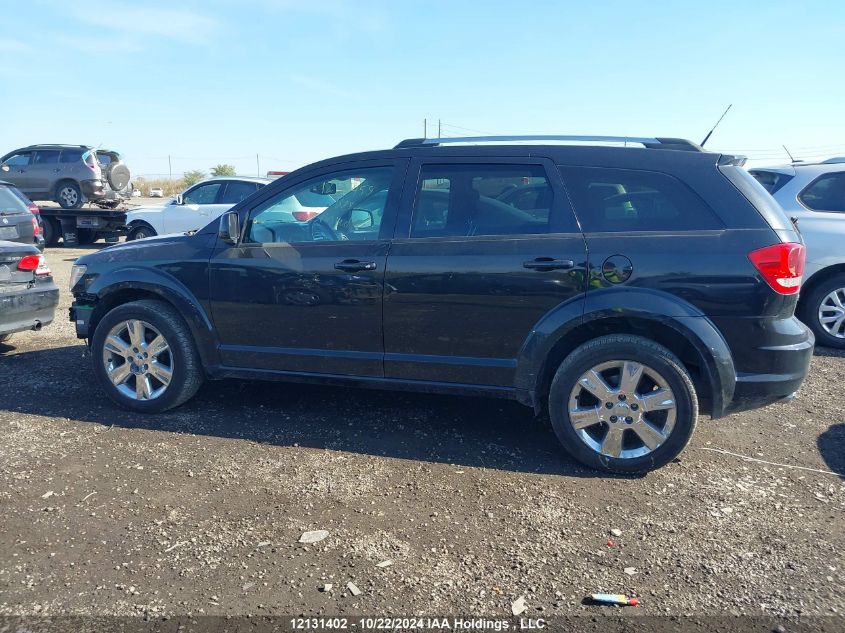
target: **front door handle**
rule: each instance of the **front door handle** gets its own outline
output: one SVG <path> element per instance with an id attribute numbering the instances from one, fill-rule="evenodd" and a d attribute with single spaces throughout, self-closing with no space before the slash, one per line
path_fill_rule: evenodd
<path id="1" fill-rule="evenodd" d="M 334 264 L 334 268 L 346 272 L 371 271 L 376 269 L 376 263 L 372 261 L 361 261 L 353 259 L 347 259 L 342 261 L 341 261 Z"/>
<path id="2" fill-rule="evenodd" d="M 539 257 L 532 260 L 528 260 L 523 263 L 523 267 L 527 269 L 540 271 L 563 270 L 574 268 L 574 260 L 564 260 L 547 257 Z"/>

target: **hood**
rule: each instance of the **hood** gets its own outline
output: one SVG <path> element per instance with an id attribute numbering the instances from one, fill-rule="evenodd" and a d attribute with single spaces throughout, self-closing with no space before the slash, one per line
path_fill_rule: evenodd
<path id="1" fill-rule="evenodd" d="M 127 221 L 132 218 L 133 215 L 137 215 L 151 213 L 159 213 L 163 211 L 170 203 L 164 203 L 160 205 L 155 205 L 145 206 L 134 208 L 126 212 Z"/>
<path id="2" fill-rule="evenodd" d="M 116 244 L 78 258 L 76 263 L 82 265 L 93 263 L 108 261 L 132 260 L 139 261 L 152 257 L 159 257 L 165 251 L 161 249 L 167 249 L 195 238 L 196 235 L 190 236 L 184 233 L 176 233 L 163 235 Z"/>

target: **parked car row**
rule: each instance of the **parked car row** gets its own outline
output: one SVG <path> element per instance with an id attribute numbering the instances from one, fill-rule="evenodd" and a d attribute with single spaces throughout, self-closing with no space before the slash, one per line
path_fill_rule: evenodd
<path id="1" fill-rule="evenodd" d="M 78 336 L 91 345 L 94 372 L 104 392 L 119 405 L 145 414 L 175 408 L 194 396 L 204 379 L 239 377 L 507 397 L 547 413 L 564 448 L 578 461 L 601 470 L 640 473 L 674 460 L 690 439 L 701 411 L 715 418 L 792 397 L 807 374 L 815 337 L 794 315 L 804 271 L 805 249 L 796 226 L 736 158 L 707 152 L 680 139 L 624 139 L 626 146 L 605 147 L 606 137 L 551 138 L 555 141 L 596 141 L 591 145 L 555 144 L 542 137 L 529 144 L 502 144 L 501 138 L 406 140 L 392 149 L 323 160 L 269 183 L 253 183 L 254 191 L 193 232 L 175 233 L 161 220 L 162 235 L 118 245 L 79 258 L 72 269 L 72 318 Z M 232 179 L 200 184 L 165 207 L 164 215 L 191 204 L 221 204 Z"/>

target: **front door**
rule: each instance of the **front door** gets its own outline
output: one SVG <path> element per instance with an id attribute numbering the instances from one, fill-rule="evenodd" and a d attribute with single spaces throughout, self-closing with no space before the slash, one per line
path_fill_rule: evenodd
<path id="1" fill-rule="evenodd" d="M 19 152 L 7 158 L 3 163 L 3 168 L 0 174 L 0 179 L 9 182 L 26 194 L 30 197 L 34 192 L 34 184 L 30 172 L 34 152 L 30 151 Z"/>
<path id="2" fill-rule="evenodd" d="M 388 260 L 384 314 L 385 324 L 385 375 L 391 378 L 425 380 L 512 387 L 519 351 L 536 324 L 553 308 L 571 301 L 574 313 L 579 312 L 585 291 L 586 247 L 553 164 L 543 159 L 490 159 L 484 162 L 464 159 L 430 160 L 412 163 L 411 172 L 417 174 L 416 190 L 403 196 L 400 224 Z"/>
<path id="3" fill-rule="evenodd" d="M 175 200 L 169 203 L 165 208 L 163 214 L 163 229 L 165 233 L 181 233 L 193 230 L 197 230 L 208 224 L 210 220 L 209 210 L 215 205 L 223 187 L 223 181 L 201 183 L 187 190 L 183 195 L 182 204 L 176 204 Z"/>
<path id="4" fill-rule="evenodd" d="M 282 188 L 272 185 L 246 209 L 237 209 L 244 225 L 242 238 L 237 245 L 221 244 L 210 262 L 210 288 L 211 310 L 220 341 L 224 366 L 264 370 L 383 377 L 382 305 L 385 264 L 406 161 L 347 163 L 340 169 L 319 169 L 283 184 Z M 319 195 L 331 203 L 321 214 L 301 222 L 288 209 L 310 195 Z"/>

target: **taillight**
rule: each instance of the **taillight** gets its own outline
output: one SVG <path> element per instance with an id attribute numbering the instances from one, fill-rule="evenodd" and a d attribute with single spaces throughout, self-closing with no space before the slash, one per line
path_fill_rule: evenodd
<path id="1" fill-rule="evenodd" d="M 27 205 L 31 213 L 36 216 L 40 215 L 40 209 L 36 204 L 32 203 L 31 203 Z"/>
<path id="2" fill-rule="evenodd" d="M 33 233 L 35 237 L 39 236 L 41 232 L 41 228 L 36 218 L 32 216 Z"/>
<path id="3" fill-rule="evenodd" d="M 43 255 L 26 255 L 18 261 L 17 269 L 23 271 L 34 271 L 36 275 L 48 275 L 52 272 L 47 265 Z"/>
<path id="4" fill-rule="evenodd" d="M 748 254 L 748 258 L 761 274 L 766 281 L 776 292 L 786 295 L 795 294 L 799 292 L 805 264 L 805 248 L 803 244 L 797 243 L 780 243 L 752 251 Z"/>
<path id="5" fill-rule="evenodd" d="M 320 211 L 293 211 L 292 214 L 295 220 L 302 222 L 310 220 L 319 215 Z"/>

